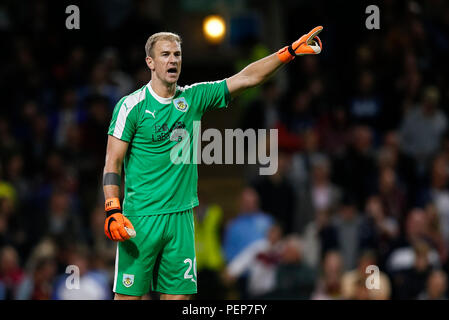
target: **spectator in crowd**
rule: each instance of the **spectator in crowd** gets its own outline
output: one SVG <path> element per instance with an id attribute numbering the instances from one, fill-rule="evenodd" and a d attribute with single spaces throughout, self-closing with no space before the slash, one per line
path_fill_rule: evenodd
<path id="1" fill-rule="evenodd" d="M 449 208 L 448 169 L 449 168 L 448 159 L 443 155 L 441 154 L 436 156 L 431 165 L 430 178 L 430 184 L 421 194 L 421 200 L 419 204 L 424 205 L 432 203 L 434 205 L 438 215 L 439 227 L 445 242 L 449 244 Z"/>
<path id="2" fill-rule="evenodd" d="M 399 146 L 396 132 L 392 131 L 385 132 L 383 143 L 379 147 L 377 153 L 377 165 L 380 171 L 385 168 L 390 168 L 394 170 L 394 171 L 398 170 L 398 162 L 402 162 L 399 158 Z"/>
<path id="3" fill-rule="evenodd" d="M 119 96 L 123 96 L 127 94 L 133 90 L 134 86 L 134 82 L 132 78 L 125 71 L 121 69 L 121 62 L 118 51 L 114 48 L 106 48 L 103 53 L 101 60 L 104 61 L 105 67 L 109 71 L 110 75 L 111 83 L 116 85 L 118 92 Z"/>
<path id="4" fill-rule="evenodd" d="M 260 210 L 260 201 L 257 193 L 253 188 L 246 187 L 242 192 L 240 196 L 240 211 L 238 215 L 230 221 L 228 223 L 225 229 L 223 244 L 224 253 L 226 262 L 228 263 L 233 259 L 245 248 L 252 243 L 265 237 L 266 234 L 273 222 L 273 217 Z"/>
<path id="5" fill-rule="evenodd" d="M 369 126 L 373 129 L 377 128 L 381 130 L 379 122 L 383 114 L 382 100 L 375 91 L 375 76 L 371 71 L 363 70 L 357 78 L 357 87 L 358 91 L 356 95 L 351 99 L 349 109 L 349 115 L 352 122 Z"/>
<path id="6" fill-rule="evenodd" d="M 439 256 L 441 264 L 445 265 L 448 261 L 448 244 L 444 237 L 443 237 L 440 219 L 437 208 L 432 202 L 426 205 L 425 209 L 426 216 L 428 220 L 428 233 L 429 241 L 434 244 Z"/>
<path id="7" fill-rule="evenodd" d="M 413 248 L 414 252 L 414 260 L 412 266 L 396 272 L 391 275 L 394 289 L 393 294 L 395 299 L 406 300 L 417 299 L 419 294 L 425 290 L 427 280 L 433 269 L 431 262 L 429 258 L 430 248 L 426 242 L 422 241 L 416 241 Z"/>
<path id="8" fill-rule="evenodd" d="M 70 239 L 77 242 L 83 241 L 84 238 L 79 217 L 76 216 L 76 213 L 70 211 L 71 207 L 69 198 L 67 193 L 63 191 L 56 191 L 52 193 L 50 200 L 48 215 L 44 225 L 43 228 L 47 228 L 49 234 L 55 237 Z"/>
<path id="9" fill-rule="evenodd" d="M 336 183 L 344 188 L 346 192 L 351 194 L 355 199 L 355 203 L 359 209 L 362 209 L 366 199 L 373 190 L 375 178 L 377 175 L 376 165 L 373 151 L 372 130 L 366 126 L 359 125 L 352 128 L 351 143 L 347 151 L 342 158 L 335 159 L 333 172 L 335 173 L 334 178 Z"/>
<path id="10" fill-rule="evenodd" d="M 290 175 L 293 184 L 295 185 L 296 189 L 306 187 L 310 183 L 311 177 L 311 169 L 312 163 L 314 158 L 322 156 L 322 155 L 319 149 L 319 140 L 318 131 L 314 128 L 308 128 L 303 132 L 301 136 L 302 142 L 302 147 L 300 151 L 293 153 L 291 164 Z"/>
<path id="11" fill-rule="evenodd" d="M 369 295 L 370 289 L 367 288 L 366 285 L 360 277 L 359 279 L 358 279 L 354 282 L 354 286 L 353 288 L 354 292 L 351 296 L 351 300 L 371 300 Z"/>
<path id="12" fill-rule="evenodd" d="M 14 217 L 14 207 L 11 200 L 6 198 L 0 198 L 0 246 L 9 244 L 13 244 L 17 245 L 14 240 L 14 233 L 19 231 L 19 230 L 11 228 L 11 224 L 10 222 Z"/>
<path id="13" fill-rule="evenodd" d="M 320 139 L 320 144 L 324 152 L 333 158 L 334 157 L 339 158 L 343 156 L 350 142 L 351 137 L 350 124 L 347 113 L 344 107 L 340 105 L 329 108 L 332 109 L 327 113 L 322 114 L 317 125 L 317 128 Z"/>
<path id="14" fill-rule="evenodd" d="M 295 67 L 299 70 L 300 74 L 305 75 L 301 79 L 297 79 L 297 83 L 299 88 L 308 88 L 309 93 L 311 94 L 311 98 L 315 98 L 314 97 L 316 90 L 310 90 L 313 85 L 317 80 L 322 83 L 324 82 L 325 73 L 322 69 L 322 65 L 319 60 L 312 56 L 304 56 L 304 59 L 302 59 L 297 63 Z"/>
<path id="15" fill-rule="evenodd" d="M 291 160 L 291 156 L 281 151 L 278 154 L 278 171 L 272 175 L 265 175 L 261 176 L 253 182 L 252 186 L 257 192 L 259 196 L 262 211 L 268 213 L 281 223 L 282 227 L 287 234 L 293 231 L 293 227 L 295 207 L 295 192 L 292 184 L 288 178 Z"/>
<path id="16" fill-rule="evenodd" d="M 52 130 L 55 141 L 56 146 L 60 147 L 68 144 L 67 137 L 69 128 L 78 124 L 83 121 L 84 116 L 82 111 L 79 107 L 78 97 L 76 93 L 75 89 L 69 87 L 62 92 L 61 102 L 61 106 L 55 110 L 57 110 L 55 114 L 51 116 L 51 119 L 49 124 Z"/>
<path id="17" fill-rule="evenodd" d="M 17 150 L 19 146 L 16 139 L 11 131 L 11 127 L 9 121 L 8 123 L 8 118 L 4 117 L 5 116 L 0 116 L 0 156 L 3 158 L 12 152 Z"/>
<path id="18" fill-rule="evenodd" d="M 296 134 L 300 135 L 304 133 L 308 130 L 314 128 L 316 120 L 314 116 L 314 110 L 312 110 L 310 105 L 311 101 L 311 93 L 307 90 L 302 90 L 304 91 L 299 91 L 293 95 L 292 104 L 291 110 L 289 118 L 284 120 L 290 132 Z"/>
<path id="19" fill-rule="evenodd" d="M 429 218 L 423 209 L 418 208 L 414 208 L 409 213 L 405 222 L 405 230 L 403 235 L 394 243 L 395 249 L 390 254 L 386 263 L 387 271 L 391 274 L 402 270 L 412 268 L 416 261 L 417 248 L 424 248 L 424 245 L 416 246 L 417 243 L 426 243 L 427 245 L 424 250 L 419 251 L 420 255 L 428 254 L 427 260 L 431 266 L 440 268 L 441 264 L 438 253 L 435 249 L 432 240 L 429 235 Z"/>
<path id="20" fill-rule="evenodd" d="M 397 176 L 395 171 L 389 167 L 384 167 L 379 170 L 378 187 L 379 196 L 383 206 L 386 215 L 396 220 L 396 221 L 403 222 L 403 217 L 405 213 L 406 207 L 407 202 L 405 194 L 398 184 Z"/>
<path id="21" fill-rule="evenodd" d="M 90 96 L 99 95 L 107 97 L 109 104 L 109 108 L 111 111 L 116 103 L 120 99 L 118 86 L 111 81 L 110 76 L 110 70 L 107 65 L 105 61 L 98 61 L 92 68 L 90 74 L 89 82 L 84 86 L 80 87 L 78 93 L 82 100 L 83 100 Z"/>
<path id="22" fill-rule="evenodd" d="M 310 109 L 310 101 L 311 97 L 309 92 L 305 90 L 294 93 L 292 98 L 288 100 L 291 108 L 284 111 L 280 120 L 277 125 L 279 140 L 279 146 L 280 148 L 290 152 L 300 152 L 304 147 L 304 139 L 303 135 L 308 131 L 314 129 L 315 120 Z"/>
<path id="23" fill-rule="evenodd" d="M 81 163 L 82 167 L 87 173 L 91 174 L 94 172 L 98 172 L 98 163 L 102 157 L 97 151 L 105 147 L 105 137 L 101 136 L 109 129 L 110 114 L 108 107 L 108 101 L 106 97 L 97 95 L 90 96 L 86 99 L 87 109 L 86 120 L 79 129 L 81 132 L 81 140 L 84 152 L 89 154 L 91 158 Z"/>
<path id="24" fill-rule="evenodd" d="M 227 265 L 224 275 L 227 283 L 232 284 L 239 278 L 248 274 L 248 278 L 246 282 L 247 288 L 239 295 L 243 297 L 247 296 L 252 299 L 258 299 L 270 294 L 274 289 L 276 285 L 276 271 L 281 259 L 281 252 L 283 243 L 282 238 L 282 230 L 279 224 L 274 223 L 269 229 L 265 238 L 256 241 L 249 245 L 232 260 Z"/>
<path id="25" fill-rule="evenodd" d="M 418 298 L 420 300 L 447 300 L 447 276 L 445 272 L 441 270 L 435 270 L 430 273 L 427 279 L 426 290 L 419 295 Z"/>
<path id="26" fill-rule="evenodd" d="M 379 148 L 377 154 L 377 165 L 380 172 L 387 167 L 395 171 L 396 177 L 396 183 L 400 190 L 400 192 L 404 194 L 407 206 L 409 199 L 414 199 L 419 184 L 416 179 L 415 163 L 414 159 L 403 152 L 400 146 L 400 139 L 397 131 L 393 130 L 385 132 L 383 139 L 383 143 Z"/>
<path id="27" fill-rule="evenodd" d="M 58 266 L 56 258 L 58 249 L 53 239 L 46 237 L 34 247 L 26 262 L 24 279 L 18 287 L 14 298 L 18 300 L 50 300 L 53 289 L 53 286 L 57 272 Z"/>
<path id="28" fill-rule="evenodd" d="M 294 234 L 290 234 L 284 239 L 280 258 L 280 262 L 276 269 L 276 282 L 274 291 L 264 297 L 274 299 L 272 298 L 290 300 L 290 299 L 305 300 L 310 299 L 314 288 L 316 275 L 315 271 L 304 262 L 302 254 L 303 250 L 303 243 L 300 237 Z"/>
<path id="29" fill-rule="evenodd" d="M 373 251 L 365 251 L 360 257 L 357 268 L 343 274 L 342 281 L 342 294 L 344 298 L 349 300 L 356 299 L 362 293 L 365 300 L 386 300 L 390 299 L 391 293 L 391 286 L 389 278 L 384 272 L 380 271 L 378 273 L 367 268 L 373 266 L 379 268 L 376 263 L 376 258 Z M 377 277 L 372 281 L 378 281 L 378 283 L 369 283 L 375 287 L 367 289 L 367 280 L 371 275 Z M 362 288 L 360 286 L 367 290 L 365 295 Z"/>
<path id="30" fill-rule="evenodd" d="M 74 247 L 68 251 L 66 264 L 74 267 L 70 274 L 65 273 L 58 276 L 55 283 L 52 294 L 52 299 L 57 300 L 105 300 L 111 298 L 111 293 L 110 280 L 104 270 L 96 270 L 92 268 L 89 252 L 83 247 Z M 70 283 L 71 288 L 66 284 Z M 72 288 L 78 288 L 75 290 Z"/>
<path id="31" fill-rule="evenodd" d="M 331 222 L 331 213 L 324 211 L 316 211 L 315 219 L 306 226 L 302 235 L 304 243 L 304 250 L 303 254 L 305 262 L 314 268 L 318 268 L 320 263 L 329 251 L 338 249 L 337 230 Z"/>
<path id="32" fill-rule="evenodd" d="M 20 300 L 48 300 L 51 298 L 53 281 L 57 271 L 55 262 L 54 258 L 50 257 L 43 257 L 36 261 L 36 262 L 33 270 L 29 270 L 26 277 L 19 287 L 16 294 L 15 299 Z"/>
<path id="33" fill-rule="evenodd" d="M 13 299 L 16 294 L 19 287 L 24 279 L 25 274 L 23 269 L 20 264 L 19 257 L 14 247 L 10 246 L 7 246 L 0 248 L 0 283 L 4 290 L 3 296 L 7 299 Z"/>
<path id="34" fill-rule="evenodd" d="M 404 55 L 402 65 L 403 73 L 397 78 L 396 83 L 396 88 L 400 96 L 400 100 L 402 104 L 402 109 L 407 112 L 413 107 L 414 102 L 418 100 L 420 91 L 423 81 L 422 76 L 419 70 L 416 54 L 408 50 Z"/>
<path id="35" fill-rule="evenodd" d="M 250 128 L 255 130 L 262 129 L 271 129 L 275 128 L 279 120 L 280 115 L 279 112 L 279 101 L 281 94 L 280 90 L 276 82 L 272 80 L 270 80 L 261 85 L 261 92 L 259 97 L 255 100 L 251 102 L 245 110 L 242 119 L 241 129 L 245 130 Z"/>
<path id="36" fill-rule="evenodd" d="M 24 173 L 25 161 L 23 155 L 18 151 L 10 154 L 6 163 L 5 168 L 5 180 L 9 182 L 15 190 L 17 198 L 14 204 L 20 206 L 21 203 L 29 201 L 31 196 L 30 193 L 30 185 L 29 180 L 25 177 Z"/>
<path id="37" fill-rule="evenodd" d="M 325 112 L 328 106 L 329 102 L 327 101 L 327 97 L 324 93 L 326 92 L 326 81 L 322 78 L 324 78 L 324 74 L 316 74 L 310 78 L 307 82 L 306 88 L 310 95 L 310 103 L 311 107 L 314 111 L 316 119 L 319 119 L 319 115 L 323 112 Z"/>
<path id="38" fill-rule="evenodd" d="M 386 215 L 380 196 L 374 195 L 367 200 L 361 228 L 361 248 L 364 250 L 373 250 L 378 253 L 379 261 L 378 263 L 380 267 L 384 267 L 387 258 L 393 249 L 393 244 L 399 236 L 399 222 L 394 217 Z"/>
<path id="39" fill-rule="evenodd" d="M 342 293 L 342 276 L 344 271 L 343 268 L 343 261 L 342 257 L 338 251 L 328 251 L 325 255 L 322 261 L 321 272 L 317 282 L 313 293 L 311 299 L 316 300 L 339 300 L 343 298 Z"/>
<path id="40" fill-rule="evenodd" d="M 421 177 L 425 172 L 425 168 L 428 162 L 437 151 L 440 146 L 442 137 L 447 128 L 447 116 L 440 110 L 440 94 L 436 87 L 430 86 L 424 89 L 422 98 L 419 105 L 406 113 L 400 128 L 400 133 L 401 147 L 404 152 L 415 159 L 417 163 L 417 172 Z"/>
<path id="41" fill-rule="evenodd" d="M 10 137 L 15 137 L 14 142 L 14 150 L 17 150 L 17 147 L 21 147 L 25 143 L 29 141 L 33 140 L 33 133 L 32 125 L 35 118 L 36 118 L 40 108 L 37 101 L 33 99 L 28 99 L 17 109 L 13 118 L 14 127 L 13 136 Z M 29 174 L 34 172 L 32 164 L 28 164 L 29 168 Z M 27 155 L 31 155 L 28 149 L 23 150 Z M 12 133 L 7 132 L 6 137 Z"/>
<path id="42" fill-rule="evenodd" d="M 4 246 L 5 244 L 9 242 L 8 222 L 8 216 L 1 211 L 0 212 L 0 247 Z M 0 205 L 1 207 L 1 202 L 3 202 L 3 199 L 1 199 L 0 201 Z"/>
<path id="43" fill-rule="evenodd" d="M 337 247 L 343 258 L 343 267 L 345 271 L 355 268 L 361 248 L 361 228 L 363 221 L 363 219 L 357 208 L 355 201 L 351 196 L 347 194 L 343 198 L 342 202 L 340 206 L 332 220 L 332 223 L 336 231 L 337 237 Z"/>
<path id="44" fill-rule="evenodd" d="M 308 184 L 298 189 L 297 194 L 297 208 L 294 220 L 294 230 L 299 233 L 303 232 L 306 225 L 313 221 L 318 211 L 319 212 L 323 212 L 330 213 L 334 212 L 338 205 L 341 198 L 341 189 L 330 181 L 331 171 L 331 163 L 327 157 L 323 154 L 317 155 L 311 159 L 311 178 Z"/>
<path id="45" fill-rule="evenodd" d="M 45 236 L 40 242 L 36 244 L 32 251 L 30 253 L 25 265 L 25 269 L 28 274 L 30 270 L 35 270 L 38 263 L 38 261 L 51 260 L 55 260 L 59 252 L 57 251 L 60 249 L 55 239 L 49 236 Z"/>
<path id="46" fill-rule="evenodd" d="M 81 85 L 85 80 L 85 75 L 88 74 L 88 65 L 87 61 L 88 57 L 88 53 L 85 47 L 81 45 L 76 45 L 72 48 L 70 48 L 67 59 L 66 63 L 59 67 L 63 69 L 62 73 L 65 74 L 66 82 L 70 85 L 77 87 Z"/>
<path id="47" fill-rule="evenodd" d="M 45 157 L 49 154 L 54 150 L 54 144 L 51 138 L 51 134 L 49 126 L 49 120 L 47 116 L 43 113 L 37 113 L 35 117 L 31 119 L 32 137 L 33 142 L 29 147 L 27 151 L 29 155 L 29 159 L 34 162 L 34 168 L 38 171 L 42 170 L 42 166 L 44 162 Z"/>

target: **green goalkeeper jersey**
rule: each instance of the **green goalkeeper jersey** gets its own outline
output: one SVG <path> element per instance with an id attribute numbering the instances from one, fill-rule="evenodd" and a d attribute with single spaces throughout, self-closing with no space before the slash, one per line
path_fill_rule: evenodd
<path id="1" fill-rule="evenodd" d="M 162 98 L 155 93 L 149 83 L 133 93 L 122 98 L 115 106 L 108 134 L 129 143 L 128 149 L 124 161 L 125 186 L 124 192 L 123 211 L 125 215 L 132 216 L 152 215 L 177 212 L 187 210 L 198 205 L 197 188 L 198 173 L 196 161 L 173 161 L 173 153 L 182 141 L 190 143 L 189 147 L 192 155 L 198 132 L 194 133 L 194 122 L 199 121 L 205 112 L 212 109 L 226 107 L 230 100 L 230 96 L 225 80 L 213 82 L 203 82 L 183 87 L 177 86 L 175 94 L 172 98 Z M 189 139 L 179 133 L 181 128 L 188 133 Z M 178 153 L 185 152 L 183 147 Z"/>

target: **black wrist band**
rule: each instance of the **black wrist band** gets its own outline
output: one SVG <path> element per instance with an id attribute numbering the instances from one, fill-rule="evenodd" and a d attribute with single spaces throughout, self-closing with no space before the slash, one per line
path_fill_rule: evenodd
<path id="1" fill-rule="evenodd" d="M 295 52 L 292 47 L 292 45 L 288 46 L 288 52 L 293 56 L 297 56 Z"/>
<path id="2" fill-rule="evenodd" d="M 117 213 L 121 213 L 123 212 L 119 209 L 113 209 L 106 211 L 106 217 L 108 217 L 112 215 L 113 214 Z"/>

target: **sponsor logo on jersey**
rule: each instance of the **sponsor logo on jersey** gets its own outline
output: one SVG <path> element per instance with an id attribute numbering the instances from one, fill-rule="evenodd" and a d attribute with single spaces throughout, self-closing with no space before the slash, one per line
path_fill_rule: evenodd
<path id="1" fill-rule="evenodd" d="M 154 125 L 154 134 L 152 134 L 152 142 L 156 142 L 165 140 L 178 141 L 178 142 L 182 140 L 182 135 L 181 137 L 179 133 L 180 129 L 184 129 L 185 131 L 186 126 L 182 121 L 178 121 L 170 127 L 169 127 L 167 123 L 165 123 L 162 125 L 157 125 L 159 124 Z M 175 132 L 175 134 L 172 133 Z"/>
<path id="2" fill-rule="evenodd" d="M 174 98 L 173 102 L 177 110 L 181 111 L 182 112 L 186 112 L 188 108 L 188 105 L 184 97 L 179 98 L 175 99 Z"/>
<path id="3" fill-rule="evenodd" d="M 132 286 L 134 283 L 134 275 L 128 274 L 123 274 L 123 285 L 128 288 Z"/>

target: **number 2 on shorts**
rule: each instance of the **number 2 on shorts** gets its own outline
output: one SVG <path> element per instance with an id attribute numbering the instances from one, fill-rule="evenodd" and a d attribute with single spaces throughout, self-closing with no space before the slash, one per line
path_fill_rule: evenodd
<path id="1" fill-rule="evenodd" d="M 194 282 L 196 283 L 197 274 L 196 269 L 196 257 L 195 257 L 192 264 L 192 260 L 190 258 L 186 258 L 184 261 L 185 265 L 187 263 L 190 265 L 184 274 L 184 278 L 186 279 L 190 279 Z M 192 268 L 193 265 L 193 270 L 194 276 L 191 274 L 189 274 Z"/>

